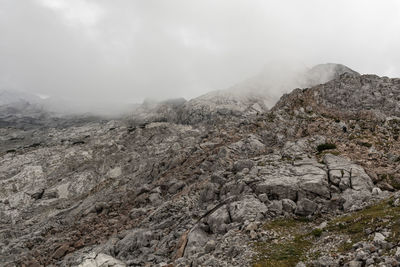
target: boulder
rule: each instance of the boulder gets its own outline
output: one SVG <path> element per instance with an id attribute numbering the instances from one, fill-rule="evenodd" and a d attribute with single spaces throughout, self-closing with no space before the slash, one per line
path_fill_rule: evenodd
<path id="1" fill-rule="evenodd" d="M 199 252 L 204 251 L 204 248 L 207 243 L 209 239 L 207 233 L 203 231 L 200 227 L 196 227 L 192 229 L 188 235 L 188 239 L 187 244 L 185 250 L 185 254 L 184 252 L 185 257 L 189 257 Z"/>
<path id="2" fill-rule="evenodd" d="M 295 202 L 289 199 L 283 199 L 282 202 L 282 207 L 283 211 L 285 211 L 289 213 L 293 213 L 296 209 L 297 206 Z"/>
<path id="3" fill-rule="evenodd" d="M 242 199 L 242 200 L 234 202 L 230 204 L 230 211 L 231 217 L 233 222 L 243 222 L 247 220 L 252 220 L 256 219 L 259 220 L 263 218 L 268 210 L 268 209 L 264 203 L 263 203 L 258 199 L 253 196 L 247 196 Z"/>
<path id="4" fill-rule="evenodd" d="M 303 198 L 297 202 L 297 207 L 295 211 L 296 214 L 302 216 L 306 216 L 311 215 L 317 210 L 318 206 L 316 203 L 306 198 Z"/>
<path id="5" fill-rule="evenodd" d="M 207 217 L 207 222 L 210 228 L 210 229 L 213 233 L 222 234 L 226 232 L 227 228 L 227 224 L 231 223 L 230 218 L 226 205 L 224 205 L 212 213 Z"/>
<path id="6" fill-rule="evenodd" d="M 78 267 L 126 267 L 127 265 L 123 262 L 117 259 L 116 259 L 109 255 L 101 253 L 96 255 L 97 254 L 93 253 L 89 255 L 88 255 L 84 261 L 80 264 L 79 263 Z"/>
<path id="7" fill-rule="evenodd" d="M 349 160 L 343 157 L 337 156 L 330 154 L 325 154 L 323 161 L 327 165 L 329 172 L 329 178 L 332 183 L 339 184 L 339 187 L 343 190 L 343 189 L 350 188 L 359 191 L 371 191 L 373 187 L 373 183 L 371 179 L 362 167 L 353 163 Z M 342 188 L 340 185 L 342 183 Z"/>

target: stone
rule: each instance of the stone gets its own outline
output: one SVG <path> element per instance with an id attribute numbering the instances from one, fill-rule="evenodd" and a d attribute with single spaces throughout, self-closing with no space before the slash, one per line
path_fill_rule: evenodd
<path id="1" fill-rule="evenodd" d="M 317 196 L 328 199 L 330 198 L 329 184 L 328 183 L 327 174 L 322 165 L 317 162 L 313 159 L 309 160 L 305 160 L 295 163 L 295 165 L 289 164 L 285 162 L 279 162 L 279 164 L 273 166 L 269 165 L 260 167 L 259 176 L 260 181 L 255 185 L 255 189 L 258 194 L 266 193 L 270 200 L 279 199 L 277 200 L 286 199 L 290 199 L 294 201 L 296 200 L 299 193 L 309 197 L 315 197 Z"/>
<path id="2" fill-rule="evenodd" d="M 204 251 L 204 246 L 206 245 L 209 240 L 209 238 L 205 232 L 201 229 L 199 227 L 195 227 L 189 234 L 184 256 L 188 257 L 202 251 Z"/>
<path id="3" fill-rule="evenodd" d="M 380 243 L 384 242 L 386 238 L 385 237 L 384 235 L 378 232 L 376 233 L 375 233 L 373 241 L 376 243 L 380 244 Z"/>
<path id="4" fill-rule="evenodd" d="M 400 260 L 400 247 L 397 247 L 396 249 L 395 256 L 397 260 Z"/>
<path id="5" fill-rule="evenodd" d="M 361 261 L 357 261 L 353 260 L 354 261 L 350 261 L 348 264 L 348 267 L 362 267 L 362 263 Z"/>
<path id="6" fill-rule="evenodd" d="M 243 222 L 247 220 L 259 220 L 264 218 L 268 210 L 264 203 L 260 202 L 260 200 L 252 196 L 246 196 L 242 200 L 231 203 L 229 207 L 231 216 L 233 222 Z"/>
<path id="7" fill-rule="evenodd" d="M 306 216 L 311 215 L 317 210 L 318 206 L 316 203 L 308 199 L 305 198 L 300 200 L 297 203 L 297 207 L 295 211 L 295 214 L 302 216 Z"/>
<path id="8" fill-rule="evenodd" d="M 326 154 L 323 159 L 329 170 L 330 180 L 333 181 L 345 178 L 350 179 L 351 176 L 351 181 L 349 180 L 348 184 L 349 188 L 359 191 L 371 191 L 373 187 L 373 183 L 371 179 L 362 167 L 353 163 L 347 159 L 342 157 L 330 154 Z"/>
<path id="9" fill-rule="evenodd" d="M 65 255 L 70 249 L 69 245 L 67 244 L 63 244 L 65 245 L 62 245 L 58 248 L 56 250 L 53 254 L 52 257 L 56 259 L 59 259 L 65 256 Z"/>
<path id="10" fill-rule="evenodd" d="M 274 200 L 268 205 L 268 209 L 273 211 L 279 214 L 281 213 L 283 208 L 282 201 L 278 200 Z"/>
<path id="11" fill-rule="evenodd" d="M 216 244 L 217 243 L 213 240 L 209 240 L 206 244 L 205 247 L 205 251 L 206 253 L 210 253 L 215 250 Z"/>
<path id="12" fill-rule="evenodd" d="M 235 162 L 233 167 L 233 171 L 235 172 L 239 172 L 246 168 L 249 169 L 250 169 L 256 164 L 251 160 L 240 160 L 236 162 Z"/>
<path id="13" fill-rule="evenodd" d="M 372 190 L 372 194 L 374 195 L 378 195 L 382 193 L 382 190 L 380 188 L 374 187 Z"/>
<path id="14" fill-rule="evenodd" d="M 226 205 L 224 205 L 212 213 L 207 217 L 207 222 L 210 228 L 211 232 L 219 234 L 224 234 L 227 230 L 227 224 L 231 223 L 229 214 L 227 209 L 228 209 Z"/>
<path id="15" fill-rule="evenodd" d="M 115 245 L 115 250 L 118 256 L 119 255 L 125 255 L 131 251 L 137 249 L 139 249 L 143 247 L 147 247 L 149 246 L 151 241 L 157 238 L 156 234 L 152 231 L 147 229 L 135 229 L 131 231 L 122 239 Z"/>
<path id="16" fill-rule="evenodd" d="M 287 212 L 289 213 L 293 213 L 296 210 L 297 206 L 296 204 L 293 200 L 289 199 L 283 199 L 282 202 L 282 209 Z"/>
<path id="17" fill-rule="evenodd" d="M 306 267 L 306 265 L 302 262 L 298 262 L 296 265 L 296 267 Z"/>
<path id="18" fill-rule="evenodd" d="M 112 257 L 112 256 L 101 253 L 97 254 L 93 254 L 93 255 L 86 256 L 86 258 L 82 263 L 77 266 L 79 267 L 126 267 L 127 265 L 123 262 L 119 260 Z"/>

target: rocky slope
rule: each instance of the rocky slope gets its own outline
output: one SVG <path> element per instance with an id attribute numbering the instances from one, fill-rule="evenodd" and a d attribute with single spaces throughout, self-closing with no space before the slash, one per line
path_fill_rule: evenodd
<path id="1" fill-rule="evenodd" d="M 400 255 L 400 195 L 397 191 L 400 187 L 399 164 L 400 160 L 398 102 L 400 95 L 400 80 L 370 75 L 360 75 L 340 65 L 317 66 L 337 71 L 330 81 L 320 84 L 312 77 L 314 87 L 295 90 L 283 96 L 271 110 L 251 97 L 234 102 L 233 98 L 220 94 L 222 101 L 205 96 L 190 101 L 178 100 L 144 106 L 138 109 L 134 120 L 90 121 L 65 127 L 39 126 L 30 131 L 8 125 L 2 128 L 1 143 L 10 146 L 0 154 L 0 265 L 7 266 L 303 266 L 397 266 Z M 22 145 L 38 136 L 41 142 Z"/>

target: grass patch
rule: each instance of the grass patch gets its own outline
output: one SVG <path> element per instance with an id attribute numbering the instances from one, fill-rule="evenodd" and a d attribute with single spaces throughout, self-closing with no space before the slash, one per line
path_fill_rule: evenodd
<path id="1" fill-rule="evenodd" d="M 353 244 L 362 240 L 366 240 L 370 237 L 365 231 L 365 229 L 370 228 L 372 232 L 379 231 L 379 229 L 386 228 L 392 229 L 392 235 L 389 239 L 396 242 L 400 242 L 400 207 L 393 207 L 390 200 L 386 200 L 360 211 L 341 217 L 335 219 L 331 221 L 326 229 L 327 232 L 346 235 L 350 238 L 350 242 L 344 242 L 338 249 L 338 251 L 343 252 L 350 250 Z"/>
<path id="2" fill-rule="evenodd" d="M 320 154 L 323 151 L 328 150 L 335 149 L 337 148 L 335 144 L 327 143 L 323 144 L 317 146 L 317 150 Z"/>
<path id="3" fill-rule="evenodd" d="M 312 247 L 314 235 L 308 230 L 310 221 L 300 217 L 298 218 L 290 218 L 273 220 L 262 226 L 266 230 L 274 231 L 284 238 L 283 240 L 276 240 L 276 242 L 271 241 L 254 243 L 254 248 L 257 254 L 253 261 L 253 267 L 288 267 L 295 266 L 300 261 L 305 259 L 307 253 L 310 249 Z"/>
<path id="4" fill-rule="evenodd" d="M 339 217 L 332 218 L 323 230 L 316 228 L 315 222 L 298 218 L 280 219 L 274 220 L 267 223 L 262 227 L 266 230 L 276 232 L 276 239 L 263 242 L 258 242 L 254 243 L 254 249 L 257 253 L 253 260 L 253 267 L 289 267 L 294 266 L 300 261 L 305 261 L 318 258 L 318 255 L 325 255 L 328 253 L 347 252 L 351 250 L 354 244 L 360 241 L 371 239 L 372 235 L 367 234 L 365 230 L 370 229 L 371 233 L 378 232 L 385 228 L 389 229 L 391 234 L 386 240 L 395 244 L 400 243 L 400 207 L 393 206 L 393 199 L 389 199 L 375 204 L 362 210 Z M 319 248 L 319 241 L 322 234 L 327 235 L 344 237 L 337 240 L 345 240 L 341 243 L 336 243 L 336 246 L 326 252 L 323 247 Z"/>
<path id="5" fill-rule="evenodd" d="M 319 228 L 315 229 L 310 233 L 315 237 L 320 237 L 322 235 L 323 231 L 322 229 L 317 229 Z"/>
<path id="6" fill-rule="evenodd" d="M 311 248 L 312 242 L 304 237 L 300 235 L 295 237 L 292 241 L 282 242 L 268 246 L 264 243 L 256 243 L 255 247 L 261 256 L 258 258 L 258 262 L 253 264 L 254 267 L 264 267 L 277 266 L 288 267 L 295 266 L 300 260 L 304 259 L 304 254 Z"/>

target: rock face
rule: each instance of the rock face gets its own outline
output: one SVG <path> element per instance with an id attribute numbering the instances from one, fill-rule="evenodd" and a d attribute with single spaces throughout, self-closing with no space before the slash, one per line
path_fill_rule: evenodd
<path id="1" fill-rule="evenodd" d="M 181 99 L 159 103 L 146 103 L 137 109 L 135 119 L 107 120 L 64 118 L 62 125 L 55 125 L 53 120 L 43 117 L 43 122 L 24 129 L 18 119 L 13 125 L 13 117 L 7 117 L 8 124 L 0 129 L 0 266 L 248 266 L 255 263 L 266 264 L 271 251 L 293 251 L 292 242 L 302 241 L 303 247 L 295 253 L 310 253 L 306 265 L 319 266 L 368 265 L 392 260 L 382 255 L 395 255 L 395 245 L 389 229 L 381 226 L 391 218 L 372 220 L 380 223 L 376 228 L 362 229 L 376 236 L 364 239 L 366 243 L 350 252 L 337 252 L 338 247 L 351 247 L 344 238 L 342 225 L 330 223 L 341 217 L 347 223 L 347 217 L 375 202 L 393 196 L 393 207 L 398 208 L 399 198 L 393 191 L 398 190 L 400 145 L 397 141 L 400 130 L 395 101 L 400 94 L 397 80 L 361 75 L 341 65 L 323 65 L 312 69 L 302 81 L 316 86 L 305 90 L 297 89 L 285 96 L 269 112 L 265 99 L 249 96 L 214 93 L 188 101 Z M 277 239 L 282 230 L 297 222 L 310 222 L 316 230 L 292 240 L 293 234 Z M 253 244 L 277 244 L 286 249 L 263 250 Z M 368 262 L 367 250 L 374 254 L 371 244 L 382 250 L 374 255 L 374 263 Z M 340 229 L 340 234 L 324 237 L 331 229 Z M 356 93 L 362 97 L 348 96 L 349 92 Z M 272 222 L 276 229 L 265 227 Z M 358 231 L 358 224 L 350 230 Z M 315 260 L 315 255 L 326 255 Z"/>

